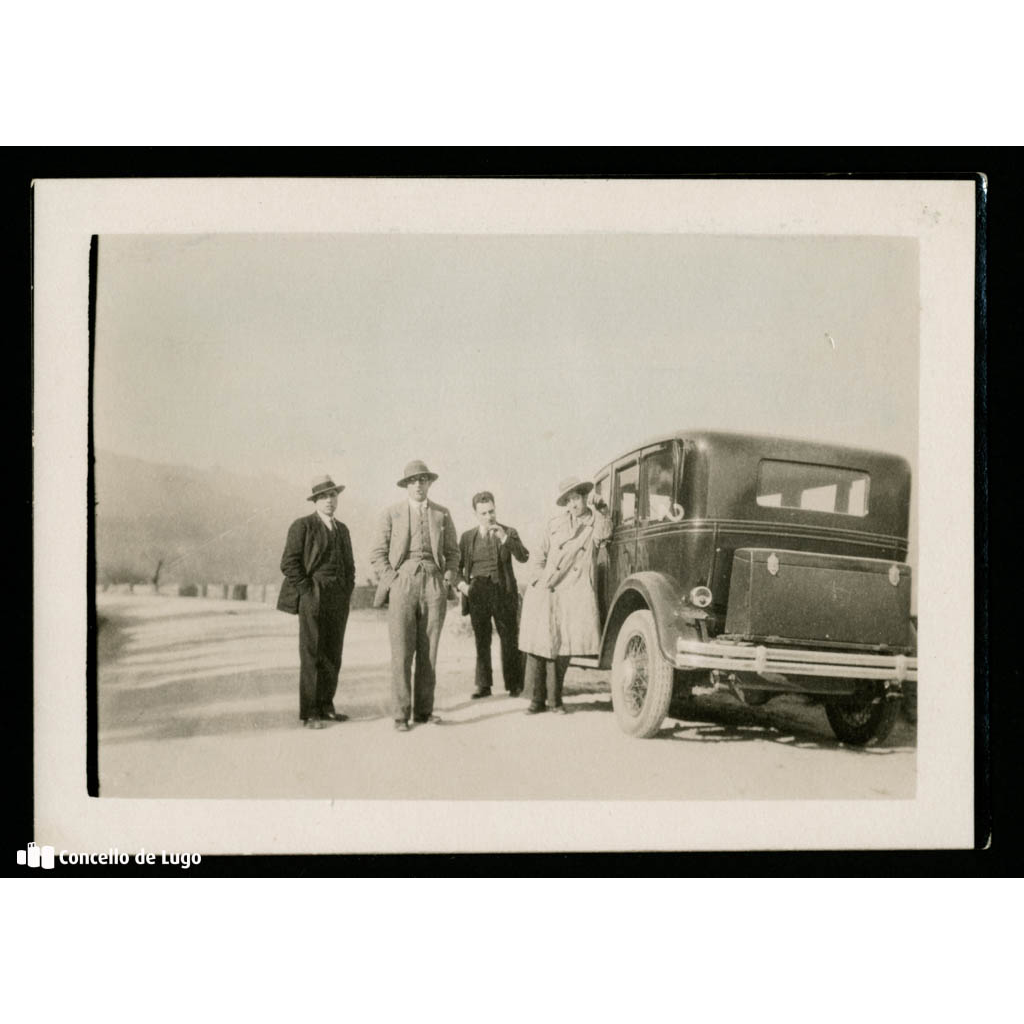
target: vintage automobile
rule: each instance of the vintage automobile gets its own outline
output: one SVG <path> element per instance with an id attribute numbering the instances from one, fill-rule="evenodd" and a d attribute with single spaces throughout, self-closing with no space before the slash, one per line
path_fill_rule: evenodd
<path id="1" fill-rule="evenodd" d="M 911 619 L 911 570 L 907 563 L 911 471 L 904 458 L 879 452 L 768 436 L 684 430 L 631 449 L 595 474 L 595 497 L 608 503 L 614 527 L 609 543 L 599 552 L 595 572 L 604 635 L 599 657 L 584 663 L 611 671 L 612 704 L 622 730 L 636 737 L 654 736 L 675 701 L 725 688 L 747 703 L 758 704 L 781 694 L 803 694 L 822 702 L 834 734 L 847 744 L 866 745 L 886 739 L 905 693 L 916 692 L 916 631 Z"/>

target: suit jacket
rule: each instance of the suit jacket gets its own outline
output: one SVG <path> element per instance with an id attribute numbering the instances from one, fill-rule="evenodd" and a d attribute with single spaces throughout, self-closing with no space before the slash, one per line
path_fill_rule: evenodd
<path id="1" fill-rule="evenodd" d="M 285 577 L 279 593 L 277 609 L 292 614 L 298 614 L 299 596 L 314 590 L 313 574 L 330 556 L 330 537 L 318 513 L 314 512 L 293 522 L 289 529 L 281 562 L 281 570 Z M 342 544 L 342 554 L 346 575 L 346 585 L 350 594 L 355 582 L 355 569 L 350 534 L 345 524 L 335 520 Z"/>
<path id="2" fill-rule="evenodd" d="M 522 543 L 516 530 L 503 524 L 499 524 L 507 535 L 506 543 L 498 545 L 498 573 L 500 585 L 510 597 L 518 595 L 518 588 L 512 564 L 512 557 L 521 562 L 526 562 L 529 557 L 529 552 Z M 465 532 L 460 539 L 460 550 L 459 573 L 460 579 L 468 585 L 471 579 L 473 560 L 474 539 L 478 533 L 478 527 Z M 463 615 L 469 614 L 469 605 L 465 595 L 461 595 L 461 610 Z"/>
<path id="3" fill-rule="evenodd" d="M 379 608 L 386 603 L 388 593 L 400 567 L 408 557 L 411 537 L 410 502 L 407 498 L 385 510 L 379 519 L 373 547 L 370 553 L 371 564 L 380 578 L 374 600 L 374 607 Z M 459 551 L 456 532 L 449 510 L 427 499 L 427 516 L 431 550 L 447 580 L 458 570 Z"/>

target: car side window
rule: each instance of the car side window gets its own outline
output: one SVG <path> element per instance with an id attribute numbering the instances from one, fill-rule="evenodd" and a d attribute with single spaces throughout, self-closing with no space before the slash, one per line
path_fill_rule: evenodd
<path id="1" fill-rule="evenodd" d="M 635 462 L 616 471 L 616 523 L 623 524 L 635 521 L 637 514 L 639 467 Z"/>
<path id="2" fill-rule="evenodd" d="M 651 452 L 644 457 L 643 464 L 644 491 L 646 498 L 644 513 L 645 520 L 651 522 L 665 521 L 674 518 L 673 505 L 675 499 L 674 484 L 674 456 L 673 449 L 669 444 L 662 448 Z"/>
<path id="3" fill-rule="evenodd" d="M 595 504 L 608 503 L 608 486 L 609 478 L 607 474 L 596 479 L 593 492 Z"/>

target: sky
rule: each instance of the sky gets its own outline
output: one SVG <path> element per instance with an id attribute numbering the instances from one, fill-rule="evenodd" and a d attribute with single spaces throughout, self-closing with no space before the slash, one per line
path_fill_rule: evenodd
<path id="1" fill-rule="evenodd" d="M 495 492 L 500 518 L 530 537 L 552 513 L 559 480 L 570 475 L 584 476 L 651 435 L 691 427 L 771 433 L 894 451 L 916 465 L 918 438 L 918 253 L 915 239 L 894 237 L 756 236 L 585 233 L 569 235 L 379 235 L 105 235 L 100 237 L 93 414 L 96 447 L 157 462 L 278 475 L 296 490 L 298 514 L 313 477 L 326 472 L 347 486 L 338 514 L 344 519 L 346 502 L 377 511 L 402 496 L 395 485 L 407 461 L 421 458 L 440 476 L 430 496 L 451 509 L 458 530 L 471 527 L 470 495 L 485 488 Z"/>

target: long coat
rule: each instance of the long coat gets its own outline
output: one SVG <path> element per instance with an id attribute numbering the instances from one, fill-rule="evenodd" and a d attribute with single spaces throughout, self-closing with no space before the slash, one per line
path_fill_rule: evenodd
<path id="1" fill-rule="evenodd" d="M 548 522 L 536 560 L 537 577 L 525 590 L 518 645 L 522 651 L 547 658 L 573 655 L 588 656 L 598 653 L 600 642 L 600 626 L 594 581 L 594 558 L 598 545 L 611 535 L 610 519 L 598 510 L 591 508 L 574 522 L 567 510 Z"/>
<path id="2" fill-rule="evenodd" d="M 411 535 L 410 502 L 406 499 L 386 509 L 379 519 L 370 558 L 372 566 L 380 577 L 374 600 L 374 608 L 382 607 L 387 601 L 388 593 L 400 566 L 408 558 Z M 439 567 L 448 580 L 458 571 L 459 551 L 456 531 L 448 509 L 428 500 L 427 515 L 431 549 Z"/>
<path id="3" fill-rule="evenodd" d="M 278 596 L 277 609 L 292 614 L 298 614 L 299 596 L 316 589 L 312 575 L 330 554 L 330 536 L 318 513 L 314 512 L 293 522 L 289 529 L 281 562 L 281 570 L 285 577 Z M 346 585 L 350 592 L 355 582 L 355 568 L 349 531 L 343 523 L 335 519 L 336 528 L 340 531 L 346 576 Z"/>

